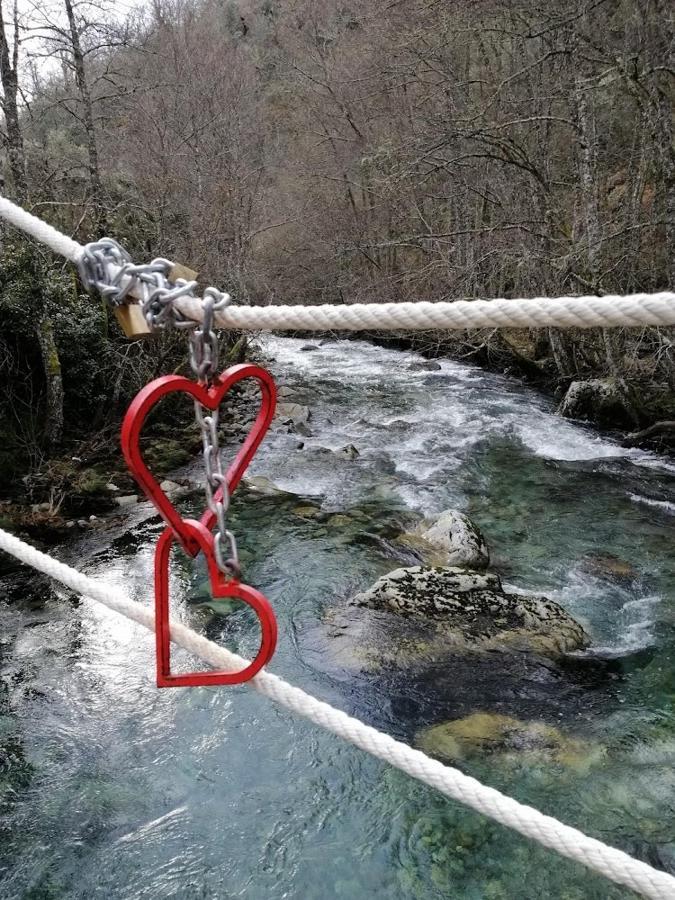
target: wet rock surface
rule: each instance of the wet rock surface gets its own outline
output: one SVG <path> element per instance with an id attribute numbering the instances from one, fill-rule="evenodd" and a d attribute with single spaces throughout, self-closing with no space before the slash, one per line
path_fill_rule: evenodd
<path id="1" fill-rule="evenodd" d="M 520 650 L 528 650 L 553 656 L 587 647 L 590 641 L 583 628 L 558 604 L 546 597 L 506 593 L 497 575 L 470 571 L 452 567 L 418 567 L 400 568 L 382 577 L 368 590 L 353 596 L 352 605 L 389 610 L 403 616 L 432 619 L 440 624 L 446 639 L 455 649 L 485 648 L 491 646 L 508 646 Z"/>
<path id="2" fill-rule="evenodd" d="M 517 757 L 520 763 L 538 764 L 551 763 L 581 771 L 585 771 L 604 757 L 604 751 L 602 747 L 571 735 L 552 725 L 539 721 L 524 721 L 496 712 L 477 712 L 463 718 L 435 725 L 422 730 L 416 735 L 415 742 L 417 747 L 432 756 L 446 762 L 455 763 L 473 756 L 498 755 L 502 757 Z"/>
<path id="3" fill-rule="evenodd" d="M 447 510 L 429 520 L 425 520 L 416 527 L 412 535 L 404 535 L 399 539 L 402 543 L 415 544 L 415 538 L 421 538 L 416 544 L 424 560 L 434 565 L 459 566 L 474 569 L 486 569 L 490 561 L 488 545 L 479 528 L 464 514 L 456 510 Z M 434 558 L 426 560 L 425 553 Z"/>
<path id="4" fill-rule="evenodd" d="M 575 381 L 571 383 L 557 411 L 563 417 L 595 422 L 602 427 L 612 428 L 621 427 L 630 429 L 636 426 L 636 417 L 625 390 L 619 379 L 609 377 L 582 381 Z"/>

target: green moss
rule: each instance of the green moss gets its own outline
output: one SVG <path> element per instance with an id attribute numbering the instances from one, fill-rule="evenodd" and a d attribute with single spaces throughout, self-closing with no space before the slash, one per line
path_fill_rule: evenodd
<path id="1" fill-rule="evenodd" d="M 541 763 L 547 762 L 583 772 L 603 758 L 604 749 L 567 734 L 554 727 L 541 722 L 525 722 L 499 713 L 478 712 L 461 719 L 436 725 L 423 730 L 416 738 L 417 746 L 434 756 L 454 762 L 476 755 L 502 754 L 508 756 L 514 755 Z"/>
<path id="2" fill-rule="evenodd" d="M 153 439 L 144 450 L 145 460 L 155 476 L 166 474 L 190 461 L 192 454 L 184 443 L 171 439 Z"/>

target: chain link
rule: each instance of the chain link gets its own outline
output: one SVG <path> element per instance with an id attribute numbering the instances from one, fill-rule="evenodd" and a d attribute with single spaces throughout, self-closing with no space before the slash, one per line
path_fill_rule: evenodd
<path id="1" fill-rule="evenodd" d="M 113 307 L 122 304 L 131 291 L 138 298 L 148 325 L 154 330 L 162 330 L 169 326 L 191 330 L 189 354 L 191 367 L 198 381 L 207 386 L 212 383 L 218 372 L 218 338 L 213 329 L 214 313 L 225 308 L 231 301 L 230 295 L 210 286 L 203 291 L 203 321 L 199 323 L 185 318 L 175 307 L 174 301 L 181 297 L 193 297 L 197 282 L 180 278 L 170 281 L 168 276 L 174 264 L 170 260 L 158 258 L 147 264 L 135 265 L 125 249 L 110 237 L 85 245 L 78 267 L 81 279 L 89 290 L 97 290 Z M 226 516 L 230 500 L 226 478 L 223 472 L 218 433 L 219 409 L 206 413 L 200 402 L 194 401 L 195 417 L 201 432 L 205 470 L 205 493 L 208 507 L 215 516 L 214 553 L 217 566 L 228 577 L 239 578 L 241 573 L 237 545 L 233 533 L 228 529 Z M 222 497 L 216 500 L 216 492 L 222 488 Z"/>
<path id="2" fill-rule="evenodd" d="M 121 305 L 132 290 L 138 298 L 148 325 L 154 330 L 162 330 L 168 326 L 194 330 L 198 323 L 186 318 L 175 308 L 174 301 L 182 297 L 195 297 L 197 282 L 180 278 L 170 281 L 168 276 L 174 264 L 166 258 L 157 258 L 146 264 L 134 264 L 126 250 L 112 238 L 105 238 L 85 245 L 78 267 L 81 279 L 89 290 L 96 290 L 113 306 Z M 217 309 L 222 308 L 230 302 L 230 296 L 210 286 L 206 291 L 218 299 Z"/>

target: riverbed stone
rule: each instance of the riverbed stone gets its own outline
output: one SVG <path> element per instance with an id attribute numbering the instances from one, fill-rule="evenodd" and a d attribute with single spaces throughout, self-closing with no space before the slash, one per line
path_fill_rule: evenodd
<path id="1" fill-rule="evenodd" d="M 413 371 L 440 371 L 442 368 L 441 364 L 434 360 L 420 360 L 409 363 L 408 370 Z"/>
<path id="2" fill-rule="evenodd" d="M 602 427 L 613 428 L 631 428 L 636 426 L 636 418 L 625 390 L 619 379 L 612 377 L 573 381 L 570 385 L 557 411 L 562 417 L 595 422 Z"/>
<path id="3" fill-rule="evenodd" d="M 487 543 L 479 528 L 464 513 L 451 509 L 442 512 L 430 520 L 425 520 L 415 529 L 414 534 L 420 537 L 429 546 L 440 552 L 433 560 L 423 555 L 423 559 L 432 564 L 467 567 L 473 569 L 485 569 L 489 565 L 490 559 Z"/>
<path id="4" fill-rule="evenodd" d="M 275 419 L 283 424 L 296 426 L 301 425 L 307 425 L 311 417 L 311 412 L 307 406 L 293 402 L 282 402 L 277 404 L 275 415 Z"/>
<path id="5" fill-rule="evenodd" d="M 137 504 L 139 499 L 137 495 L 123 495 L 125 496 L 115 497 L 115 502 L 118 507 L 125 508 L 132 506 Z"/>
<path id="6" fill-rule="evenodd" d="M 353 524 L 353 520 L 347 515 L 338 513 L 331 516 L 326 523 L 329 528 L 343 528 Z"/>
<path id="7" fill-rule="evenodd" d="M 604 757 L 604 749 L 587 741 L 567 734 L 554 726 L 538 721 L 524 721 L 500 713 L 479 711 L 457 720 L 440 723 L 424 729 L 416 735 L 415 745 L 426 753 L 441 760 L 455 763 L 473 756 L 499 755 L 503 758 L 516 757 L 520 763 L 552 763 L 583 772 Z"/>
<path id="8" fill-rule="evenodd" d="M 335 451 L 337 455 L 345 458 L 351 460 L 358 458 L 360 454 L 357 448 L 354 445 L 350 444 L 337 451 Z"/>
<path id="9" fill-rule="evenodd" d="M 352 605 L 394 612 L 407 618 L 422 618 L 438 622 L 447 641 L 457 649 L 484 649 L 496 647 L 535 652 L 553 657 L 586 647 L 590 641 L 583 628 L 555 602 L 543 596 L 506 593 L 497 574 L 447 567 L 414 566 L 395 570 L 383 576 L 369 589 L 353 597 Z"/>

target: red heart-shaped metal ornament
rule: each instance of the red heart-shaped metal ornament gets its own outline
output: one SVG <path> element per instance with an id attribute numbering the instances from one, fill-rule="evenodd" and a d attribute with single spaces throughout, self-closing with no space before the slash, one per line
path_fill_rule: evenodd
<path id="1" fill-rule="evenodd" d="M 206 556 L 213 598 L 234 598 L 244 601 L 254 610 L 260 623 L 261 635 L 260 649 L 251 663 L 240 671 L 201 671 L 178 675 L 171 672 L 170 649 L 169 567 L 171 550 L 175 536 L 170 528 L 165 529 L 158 542 L 155 553 L 155 624 L 157 671 L 157 687 L 167 687 L 231 685 L 247 681 L 254 677 L 273 655 L 277 640 L 277 623 L 272 607 L 261 592 L 234 579 L 228 580 L 218 568 L 213 551 L 213 536 L 202 523 L 190 519 L 182 521 L 182 531 Z"/>
<path id="2" fill-rule="evenodd" d="M 182 376 L 172 375 L 160 377 L 144 387 L 133 400 L 124 418 L 121 431 L 121 445 L 128 468 L 141 488 L 170 527 L 186 552 L 195 557 L 201 548 L 186 524 L 144 462 L 140 449 L 140 435 L 147 416 L 161 399 L 171 393 L 186 393 L 210 410 L 215 410 L 233 385 L 249 377 L 257 380 L 261 393 L 261 404 L 256 418 L 244 442 L 226 473 L 226 481 L 229 494 L 234 491 L 267 431 L 274 415 L 276 404 L 276 387 L 271 374 L 257 365 L 246 363 L 226 369 L 209 388 Z M 213 526 L 216 516 L 207 508 L 200 520 L 209 530 Z M 214 495 L 218 500 L 222 495 L 222 488 Z"/>

